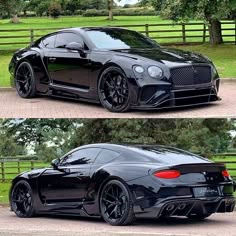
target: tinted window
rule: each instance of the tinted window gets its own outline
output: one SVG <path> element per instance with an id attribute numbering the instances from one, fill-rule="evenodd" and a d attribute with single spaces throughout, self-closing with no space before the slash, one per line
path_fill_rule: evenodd
<path id="1" fill-rule="evenodd" d="M 121 29 L 105 29 L 103 30 L 91 30 L 86 32 L 91 41 L 94 43 L 97 48 L 104 49 L 121 49 L 140 48 L 150 48 L 159 47 L 159 45 L 153 41 L 141 34 L 134 31 L 132 31 Z"/>
<path id="2" fill-rule="evenodd" d="M 113 151 L 105 149 L 103 149 L 102 152 L 101 151 L 95 161 L 95 163 L 105 163 L 109 162 L 113 160 L 120 155 L 120 153 Z"/>
<path id="3" fill-rule="evenodd" d="M 204 162 L 208 163 L 209 161 L 206 159 L 191 153 L 180 150 L 178 150 L 173 148 L 157 147 L 159 148 L 153 147 L 128 147 L 133 150 L 138 154 L 142 154 L 139 157 L 140 161 L 155 162 L 169 164 L 176 164 L 176 165 L 180 164 L 195 163 L 199 162 L 200 163 Z"/>
<path id="4" fill-rule="evenodd" d="M 76 151 L 72 153 L 71 153 L 62 160 L 61 165 L 65 166 L 72 165 L 88 164 L 93 163 L 98 154 L 101 150 L 98 148 L 89 148 L 87 149 L 83 149 Z"/>
<path id="5" fill-rule="evenodd" d="M 42 40 L 43 45 L 47 48 L 54 48 L 55 47 L 56 35 L 52 35 L 54 36 L 50 36 Z"/>
<path id="6" fill-rule="evenodd" d="M 66 45 L 73 42 L 80 43 L 83 45 L 84 45 L 82 38 L 78 35 L 73 33 L 61 33 L 57 35 L 56 43 L 55 47 L 58 48 L 65 48 Z"/>

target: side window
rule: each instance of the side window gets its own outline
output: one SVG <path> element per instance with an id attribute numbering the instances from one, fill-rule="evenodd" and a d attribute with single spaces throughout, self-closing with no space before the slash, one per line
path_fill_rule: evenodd
<path id="1" fill-rule="evenodd" d="M 53 48 L 55 48 L 55 44 L 57 35 L 53 35 L 51 36 L 50 36 L 42 40 L 42 42 L 44 46 L 44 47 L 52 49 Z"/>
<path id="2" fill-rule="evenodd" d="M 84 44 L 84 43 L 82 39 L 79 35 L 72 33 L 61 33 L 57 35 L 56 44 L 55 43 L 55 48 L 65 48 L 66 45 L 72 42 L 81 43 L 83 46 Z"/>
<path id="3" fill-rule="evenodd" d="M 86 149 L 82 149 L 69 154 L 69 155 L 64 158 L 61 163 L 62 166 L 75 165 L 89 164 L 93 163 L 95 159 L 101 150 L 102 149 L 96 148 L 90 148 Z"/>
<path id="4" fill-rule="evenodd" d="M 120 154 L 120 153 L 106 149 L 103 149 L 99 154 L 95 161 L 96 164 L 100 164 L 107 163 L 113 160 L 119 156 Z"/>

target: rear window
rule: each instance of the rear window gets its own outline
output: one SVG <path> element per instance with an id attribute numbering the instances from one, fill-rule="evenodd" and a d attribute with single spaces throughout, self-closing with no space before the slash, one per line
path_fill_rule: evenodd
<path id="1" fill-rule="evenodd" d="M 189 163 L 209 163 L 209 160 L 208 160 L 204 158 L 188 152 L 171 148 L 157 147 L 159 148 L 151 147 L 131 147 L 129 148 L 143 156 L 145 156 L 146 161 L 152 162 L 156 162 L 166 164 L 172 164 L 170 165 Z M 139 158 L 142 159 L 143 161 L 143 158 Z"/>

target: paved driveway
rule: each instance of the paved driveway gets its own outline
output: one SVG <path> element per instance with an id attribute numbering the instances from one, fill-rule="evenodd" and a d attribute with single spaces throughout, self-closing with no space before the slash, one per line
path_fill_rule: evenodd
<path id="1" fill-rule="evenodd" d="M 115 114 L 107 111 L 99 105 L 97 105 L 81 102 L 77 102 L 53 98 L 43 97 L 27 100 L 19 98 L 19 97 L 14 90 L 4 91 L 0 90 L 0 117 L 3 118 L 65 118 L 147 118 L 145 117 L 154 118 L 195 118 L 228 117 L 236 117 L 236 83 L 231 81 L 222 83 L 220 94 L 223 100 L 215 104 L 192 108 L 181 108 L 173 110 L 166 110 L 151 112 L 132 111 L 124 114 Z"/>
<path id="2" fill-rule="evenodd" d="M 175 218 L 161 221 L 153 220 L 138 220 L 133 226 L 117 227 L 113 227 L 105 223 L 99 219 L 72 217 L 45 217 L 26 219 L 21 219 L 17 217 L 11 212 L 9 212 L 8 208 L 0 208 L 0 236 L 16 236 L 20 235 L 29 236 L 33 235 L 40 236 L 46 236 L 50 235 L 65 236 L 73 235 L 77 236 L 121 236 L 119 235 L 128 236 L 185 236 L 189 235 L 194 236 L 217 236 L 221 235 L 234 236 L 236 235 L 236 213 L 216 214 L 204 221 L 198 222 L 184 218 Z"/>

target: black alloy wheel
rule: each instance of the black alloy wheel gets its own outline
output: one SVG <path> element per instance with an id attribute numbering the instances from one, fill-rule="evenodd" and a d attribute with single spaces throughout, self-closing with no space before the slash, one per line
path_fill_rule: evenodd
<path id="1" fill-rule="evenodd" d="M 32 191 L 30 186 L 27 182 L 23 180 L 24 181 L 19 181 L 13 188 L 11 194 L 11 207 L 12 209 L 18 217 L 26 218 L 28 217 L 32 217 L 34 214 L 34 208 L 33 204 Z"/>
<path id="2" fill-rule="evenodd" d="M 100 206 L 101 214 L 104 220 L 108 223 L 115 226 L 121 226 L 125 225 L 132 224 L 135 218 L 133 210 L 133 204 L 130 191 L 129 190 L 123 183 L 117 180 L 110 180 L 104 187 L 101 193 L 100 200 Z"/>
<path id="3" fill-rule="evenodd" d="M 116 67 L 110 67 L 103 72 L 100 78 L 98 88 L 98 92 L 100 101 L 104 108 L 105 108 L 112 112 L 124 112 L 128 110 L 130 106 L 130 94 L 128 81 L 126 76 L 120 68 Z"/>
<path id="4" fill-rule="evenodd" d="M 25 98 L 31 98 L 36 96 L 37 95 L 36 88 L 36 84 L 33 70 L 31 65 L 27 62 L 22 62 L 16 71 L 15 77 L 15 81 L 16 89 L 20 97 Z"/>

